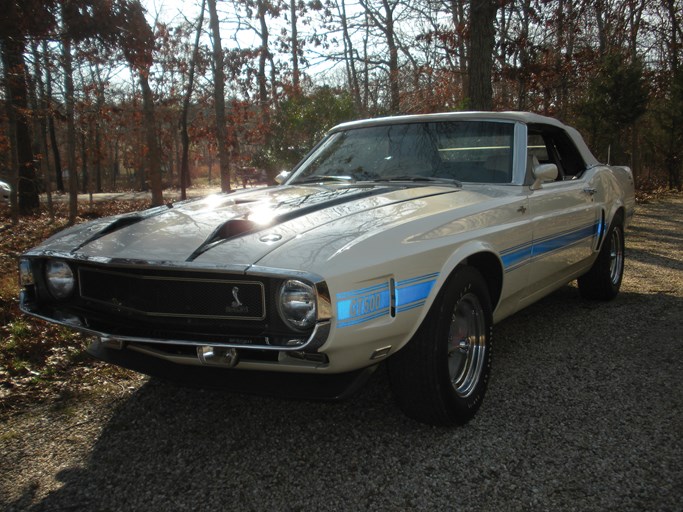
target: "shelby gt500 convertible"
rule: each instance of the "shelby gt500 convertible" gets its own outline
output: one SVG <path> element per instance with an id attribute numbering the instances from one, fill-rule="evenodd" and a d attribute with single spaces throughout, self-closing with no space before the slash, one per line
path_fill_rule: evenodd
<path id="1" fill-rule="evenodd" d="M 598 163 L 576 131 L 555 120 L 534 114 L 469 112 L 397 117 L 359 121 L 336 126 L 291 173 L 282 173 L 279 186 L 242 190 L 95 221 L 65 230 L 25 254 L 20 261 L 21 307 L 26 313 L 82 331 L 95 337 L 89 351 L 97 357 L 135 370 L 180 380 L 231 386 L 239 390 L 314 397 L 338 397 L 355 388 L 379 363 L 386 361 L 390 384 L 400 407 L 411 417 L 432 424 L 454 424 L 468 420 L 481 404 L 491 370 L 493 324 L 577 278 L 582 297 L 609 300 L 619 292 L 624 266 L 624 231 L 634 212 L 634 189 L 631 169 Z"/>

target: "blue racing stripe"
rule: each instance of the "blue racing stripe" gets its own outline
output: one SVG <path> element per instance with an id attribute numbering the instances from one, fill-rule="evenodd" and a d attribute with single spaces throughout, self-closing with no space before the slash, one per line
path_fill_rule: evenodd
<path id="1" fill-rule="evenodd" d="M 501 258 L 506 272 L 516 269 L 530 262 L 531 260 L 570 246 L 585 239 L 594 237 L 599 234 L 602 228 L 600 221 L 590 224 L 590 225 L 537 239 L 530 243 L 519 245 L 505 250 L 501 252 Z"/>
<path id="2" fill-rule="evenodd" d="M 398 281 L 394 289 L 395 296 L 392 301 L 390 286 L 388 282 L 336 294 L 337 302 L 337 315 L 338 327 L 347 327 L 383 317 L 396 314 L 423 306 L 438 278 L 438 272 Z M 396 312 L 391 312 L 394 307 Z"/>

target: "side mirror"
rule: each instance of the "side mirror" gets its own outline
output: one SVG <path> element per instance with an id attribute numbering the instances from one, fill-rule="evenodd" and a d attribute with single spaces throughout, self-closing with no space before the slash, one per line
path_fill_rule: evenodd
<path id="1" fill-rule="evenodd" d="M 289 171 L 284 170 L 282 171 L 276 175 L 275 180 L 276 184 L 281 184 L 290 176 L 291 172 Z"/>
<path id="2" fill-rule="evenodd" d="M 556 164 L 549 163 L 547 164 L 540 164 L 534 167 L 532 171 L 534 181 L 530 188 L 533 190 L 537 190 L 541 188 L 544 182 L 553 181 L 557 178 L 558 174 L 558 169 Z"/>

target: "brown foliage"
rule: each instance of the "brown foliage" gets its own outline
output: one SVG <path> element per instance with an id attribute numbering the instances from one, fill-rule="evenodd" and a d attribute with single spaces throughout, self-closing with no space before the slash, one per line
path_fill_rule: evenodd
<path id="1" fill-rule="evenodd" d="M 12 225 L 8 210 L 0 204 L 0 410 L 11 408 L 26 401 L 60 392 L 68 391 L 73 382 L 81 382 L 86 378 L 95 383 L 109 374 L 124 371 L 109 367 L 104 371 L 93 372 L 97 364 L 85 355 L 86 339 L 73 331 L 25 316 L 19 311 L 18 300 L 19 291 L 17 269 L 17 262 L 22 253 L 68 225 L 67 203 L 60 203 L 57 208 L 55 221 L 51 221 L 47 211 L 41 210 L 38 215 L 21 218 L 17 225 Z M 146 201 L 112 201 L 96 204 L 93 209 L 83 204 L 79 209 L 78 222 L 140 209 L 150 206 Z"/>

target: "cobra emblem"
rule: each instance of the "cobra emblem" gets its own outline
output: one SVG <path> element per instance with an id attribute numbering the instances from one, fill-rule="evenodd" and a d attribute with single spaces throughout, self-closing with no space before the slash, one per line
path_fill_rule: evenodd
<path id="1" fill-rule="evenodd" d="M 232 295 L 234 299 L 232 303 L 232 307 L 235 308 L 241 307 L 243 305 L 240 300 L 238 295 L 239 289 L 239 287 L 235 286 L 232 289 Z"/>

